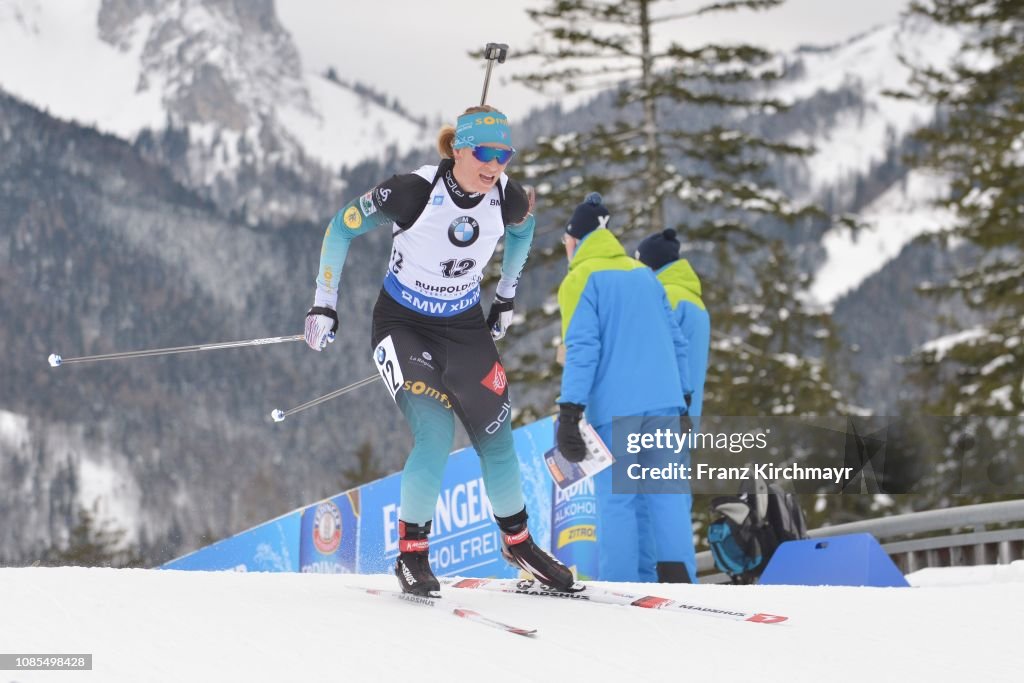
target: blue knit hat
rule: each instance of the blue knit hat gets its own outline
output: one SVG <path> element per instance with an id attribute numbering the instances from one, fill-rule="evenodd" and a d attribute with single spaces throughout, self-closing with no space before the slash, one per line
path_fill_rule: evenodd
<path id="1" fill-rule="evenodd" d="M 653 270 L 657 270 L 674 261 L 679 259 L 680 243 L 677 238 L 677 234 L 674 229 L 670 228 L 643 239 L 638 246 L 635 257 Z"/>
<path id="2" fill-rule="evenodd" d="M 581 239 L 596 229 L 607 227 L 610 216 L 608 209 L 603 205 L 601 195 L 596 192 L 592 192 L 586 196 L 583 203 L 579 204 L 575 209 L 565 231 L 568 234 L 577 239 Z"/>

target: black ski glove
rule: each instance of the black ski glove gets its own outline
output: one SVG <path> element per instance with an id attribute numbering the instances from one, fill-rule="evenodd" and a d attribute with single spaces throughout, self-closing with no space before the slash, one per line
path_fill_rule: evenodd
<path id="1" fill-rule="evenodd" d="M 680 429 L 682 436 L 693 430 L 693 424 L 692 420 L 689 416 L 689 413 L 692 402 L 692 393 L 685 395 L 685 406 L 681 415 L 680 416 Z"/>
<path id="2" fill-rule="evenodd" d="M 576 463 L 582 462 L 586 458 L 587 449 L 580 431 L 579 423 L 582 418 L 585 406 L 572 403 L 560 403 L 560 407 L 556 437 L 556 443 L 561 454 L 566 460 Z"/>
<path id="3" fill-rule="evenodd" d="M 504 337 L 512 320 L 514 299 L 507 299 L 495 294 L 495 297 L 486 320 L 486 324 L 491 333 L 493 339 L 498 340 Z"/>
<path id="4" fill-rule="evenodd" d="M 693 423 L 691 418 L 686 414 L 681 414 L 679 421 L 680 434 L 684 436 L 693 429 Z"/>

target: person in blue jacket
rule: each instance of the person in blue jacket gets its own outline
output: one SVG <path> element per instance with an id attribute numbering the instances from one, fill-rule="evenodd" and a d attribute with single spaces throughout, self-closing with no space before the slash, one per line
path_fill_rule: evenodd
<path id="1" fill-rule="evenodd" d="M 627 417 L 628 431 L 652 433 L 659 429 L 680 430 L 680 416 L 686 413 L 685 397 L 691 393 L 686 341 L 675 322 L 664 289 L 651 270 L 629 256 L 608 227 L 610 215 L 599 194 L 591 193 L 574 211 L 563 238 L 570 269 L 558 290 L 565 355 L 556 439 L 560 451 L 569 461 L 580 462 L 587 456 L 579 425 L 584 414 L 617 458 L 614 466 L 595 475 L 598 510 L 598 575 L 601 580 L 684 582 L 688 545 L 693 551 L 689 516 L 680 503 L 679 493 L 665 492 L 664 482 L 629 477 L 630 465 L 659 468 L 679 460 L 672 448 L 647 448 L 633 454 L 613 440 L 612 418 Z M 667 490 L 678 492 L 680 482 Z M 624 421 L 617 426 L 621 438 Z"/>
<path id="2" fill-rule="evenodd" d="M 634 257 L 653 270 L 664 287 L 676 321 L 688 342 L 689 377 L 694 387 L 688 413 L 696 430 L 701 414 L 710 343 L 710 317 L 702 298 L 702 285 L 698 276 L 688 261 L 679 257 L 680 245 L 675 229 L 667 229 L 644 239 L 639 245 Z"/>
<path id="3" fill-rule="evenodd" d="M 680 245 L 675 229 L 667 229 L 643 239 L 634 254 L 637 259 L 653 270 L 664 287 L 676 321 L 688 343 L 688 370 L 693 389 L 688 411 L 694 431 L 699 429 L 710 342 L 710 317 L 703 301 L 701 281 L 688 261 L 679 257 Z M 690 577 L 696 577 L 696 564 L 695 551 L 691 542 L 688 547 L 685 562 Z M 692 496 L 688 493 L 680 496 L 688 518 L 692 515 Z"/>

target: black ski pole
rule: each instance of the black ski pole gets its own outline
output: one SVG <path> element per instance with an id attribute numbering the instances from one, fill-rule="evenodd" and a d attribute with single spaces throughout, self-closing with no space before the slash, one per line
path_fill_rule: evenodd
<path id="1" fill-rule="evenodd" d="M 273 344 L 304 340 L 304 334 L 252 339 L 239 341 L 210 343 L 187 346 L 120 352 L 71 358 L 64 358 L 60 355 L 55 353 L 49 355 L 48 362 L 51 367 L 59 367 L 65 364 L 149 357 L 214 350 Z"/>
<path id="2" fill-rule="evenodd" d="M 487 62 L 487 64 L 480 106 L 485 105 L 491 72 L 495 59 L 499 64 L 504 63 L 509 49 L 507 44 L 493 43 L 488 43 L 485 48 L 484 53 L 484 58 Z"/>
<path id="3" fill-rule="evenodd" d="M 287 416 L 300 412 L 355 390 L 371 383 L 379 377 L 375 374 L 356 382 L 295 407 L 287 410 L 274 409 L 270 415 L 271 419 L 275 422 L 281 422 L 285 420 Z"/>

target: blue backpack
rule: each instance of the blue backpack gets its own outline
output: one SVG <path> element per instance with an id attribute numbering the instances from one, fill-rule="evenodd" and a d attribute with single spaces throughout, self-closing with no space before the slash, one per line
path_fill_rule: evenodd
<path id="1" fill-rule="evenodd" d="M 715 497 L 711 503 L 713 521 L 708 528 L 708 541 L 717 568 L 730 577 L 732 583 L 743 584 L 755 583 L 779 545 L 786 541 L 807 538 L 805 518 L 795 495 L 785 491 L 776 484 L 755 480 L 744 484 L 737 496 Z"/>

